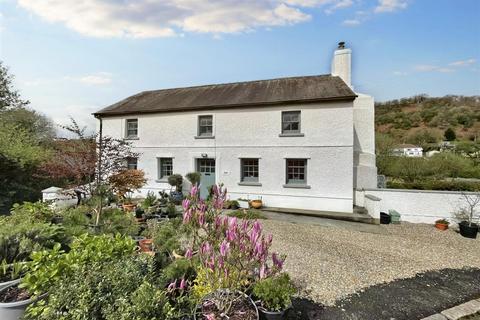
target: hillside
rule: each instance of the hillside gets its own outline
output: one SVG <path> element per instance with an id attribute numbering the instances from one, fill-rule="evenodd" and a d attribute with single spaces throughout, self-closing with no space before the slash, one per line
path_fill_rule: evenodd
<path id="1" fill-rule="evenodd" d="M 419 95 L 408 98 L 404 98 L 375 104 L 375 121 L 377 133 L 383 133 L 391 137 L 398 143 L 405 143 L 422 144 L 439 142 L 444 139 L 445 130 L 451 128 L 456 134 L 457 140 L 467 140 L 476 141 L 480 136 L 480 96 L 470 96 L 472 97 L 450 95 L 442 97 L 429 97 L 426 95 Z"/>

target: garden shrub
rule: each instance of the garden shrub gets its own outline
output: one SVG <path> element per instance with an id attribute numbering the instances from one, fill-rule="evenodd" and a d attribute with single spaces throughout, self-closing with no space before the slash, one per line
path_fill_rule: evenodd
<path id="1" fill-rule="evenodd" d="M 295 294 L 296 290 L 288 274 L 286 273 L 281 273 L 281 274 L 258 281 L 253 288 L 253 293 L 255 297 L 261 301 L 264 308 L 269 311 L 276 311 L 276 312 L 287 309 L 291 304 L 291 298 L 293 294 Z"/>
<path id="2" fill-rule="evenodd" d="M 24 202 L 21 204 L 14 204 L 11 211 L 11 220 L 17 222 L 25 221 L 44 222 L 50 222 L 54 215 L 54 212 L 47 203 L 39 201 L 37 202 Z"/>
<path id="3" fill-rule="evenodd" d="M 253 209 L 241 209 L 243 210 L 238 210 L 228 213 L 228 216 L 232 217 L 236 217 L 242 219 L 254 220 L 259 219 L 267 219 L 265 215 L 259 210 Z"/>
<path id="4" fill-rule="evenodd" d="M 99 229 L 101 234 L 113 234 L 132 235 L 138 235 L 139 227 L 135 220 L 133 215 L 126 213 L 119 209 L 105 209 L 100 217 Z"/>
<path id="5" fill-rule="evenodd" d="M 15 219 L 13 220 L 8 217 L 0 217 L 0 262 L 5 260 L 8 264 L 14 261 L 27 261 L 33 252 L 53 248 L 57 243 L 65 246 L 67 242 L 63 227 L 46 223 L 36 222 L 27 219 L 23 221 Z"/>

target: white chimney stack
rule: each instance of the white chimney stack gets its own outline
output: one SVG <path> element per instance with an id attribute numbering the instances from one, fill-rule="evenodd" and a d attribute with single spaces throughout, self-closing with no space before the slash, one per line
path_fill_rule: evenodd
<path id="1" fill-rule="evenodd" d="M 339 76 L 346 84 L 352 88 L 351 81 L 351 49 L 345 49 L 345 42 L 339 42 L 337 50 L 335 50 L 334 55 L 332 62 L 331 74 L 334 76 Z"/>

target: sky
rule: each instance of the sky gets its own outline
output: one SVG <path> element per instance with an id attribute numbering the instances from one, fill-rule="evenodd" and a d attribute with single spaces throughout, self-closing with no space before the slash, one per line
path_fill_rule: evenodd
<path id="1" fill-rule="evenodd" d="M 423 93 L 435 96 L 450 94 L 480 95 L 480 0 L 210 0 L 0 0 L 0 58 L 15 77 L 15 85 L 23 97 L 31 102 L 31 107 L 45 114 L 58 123 L 67 123 L 70 115 L 83 125 L 94 126 L 95 121 L 91 113 L 141 91 L 176 87 L 329 73 L 332 55 L 339 41 L 345 41 L 352 50 L 353 68 L 352 75 L 355 91 L 373 95 L 378 102 Z"/>

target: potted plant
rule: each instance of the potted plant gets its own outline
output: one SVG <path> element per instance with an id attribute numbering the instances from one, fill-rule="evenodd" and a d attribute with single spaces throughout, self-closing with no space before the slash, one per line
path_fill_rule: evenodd
<path id="1" fill-rule="evenodd" d="M 296 290 L 288 274 L 286 273 L 281 273 L 281 274 L 263 279 L 254 284 L 253 291 L 254 297 L 259 300 L 260 319 L 265 320 L 280 320 L 285 319 L 285 313 L 291 306 L 291 298 L 294 293 L 295 295 Z"/>
<path id="2" fill-rule="evenodd" d="M 0 266 L 0 289 L 7 287 L 12 284 L 18 283 L 18 279 L 25 273 L 26 266 L 24 262 L 16 262 L 9 264 L 4 260 Z"/>
<path id="3" fill-rule="evenodd" d="M 251 200 L 250 202 L 250 206 L 255 209 L 259 209 L 261 208 L 263 204 L 261 199 L 256 199 L 258 200 Z"/>
<path id="4" fill-rule="evenodd" d="M 449 225 L 449 222 L 445 219 L 440 219 L 435 221 L 435 227 L 440 230 L 447 230 Z"/>
<path id="5" fill-rule="evenodd" d="M 182 186 L 183 188 L 183 177 L 179 174 L 172 174 L 172 175 L 168 177 L 168 183 L 175 189 L 170 192 L 170 197 L 172 201 L 176 204 L 180 204 L 183 199 Z"/>
<path id="6" fill-rule="evenodd" d="M 34 302 L 44 297 L 46 295 L 42 295 L 38 297 L 33 297 L 27 290 L 23 288 L 19 288 L 20 279 L 19 278 L 2 289 L 0 289 L 0 320 L 17 320 L 22 318 L 24 314 L 27 307 Z"/>
<path id="7" fill-rule="evenodd" d="M 186 177 L 189 182 L 190 182 L 192 186 L 197 186 L 200 184 L 201 178 L 201 174 L 198 172 L 189 172 L 191 173 L 187 173 L 185 177 Z"/>
<path id="8" fill-rule="evenodd" d="M 244 209 L 248 209 L 250 208 L 250 204 L 248 199 L 239 198 L 237 201 L 239 205 L 239 207 Z"/>
<path id="9" fill-rule="evenodd" d="M 136 170 L 131 169 L 127 170 L 124 170 L 118 173 L 114 174 L 109 177 L 109 182 L 113 190 L 115 190 L 122 202 L 124 210 L 128 212 L 132 212 L 136 206 L 133 201 L 132 196 L 133 192 L 141 188 L 145 185 L 146 181 L 144 172 L 141 170 Z"/>
<path id="10" fill-rule="evenodd" d="M 463 237 L 475 239 L 477 235 L 479 228 L 478 224 L 474 222 L 478 220 L 477 206 L 480 204 L 480 193 L 461 193 L 465 204 L 459 211 L 456 215 L 457 219 L 460 220 L 459 225 L 460 233 Z"/>
<path id="11" fill-rule="evenodd" d="M 243 292 L 226 289 L 219 289 L 209 294 L 203 298 L 199 306 L 197 306 L 197 311 L 194 315 L 194 320 L 204 320 L 229 318 L 247 320 L 259 320 L 259 315 L 258 308 L 250 297 Z"/>

